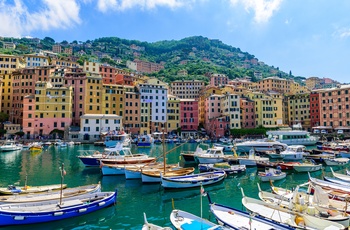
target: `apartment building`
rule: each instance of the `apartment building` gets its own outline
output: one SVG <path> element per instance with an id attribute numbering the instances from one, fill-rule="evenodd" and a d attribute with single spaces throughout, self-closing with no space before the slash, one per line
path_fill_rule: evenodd
<path id="1" fill-rule="evenodd" d="M 250 99 L 245 97 L 241 97 L 240 100 L 240 112 L 241 128 L 244 129 L 248 129 L 255 128 L 255 105 L 254 101 L 250 100 Z"/>
<path id="2" fill-rule="evenodd" d="M 40 66 L 48 66 L 49 64 L 49 57 L 45 56 L 42 54 L 37 53 L 35 54 L 26 54 L 22 56 L 24 56 L 25 64 L 25 68 L 35 67 Z"/>
<path id="3" fill-rule="evenodd" d="M 180 99 L 180 121 L 181 133 L 182 137 L 188 137 L 190 136 L 195 137 L 197 134 L 198 127 L 199 123 L 198 116 L 198 100 L 194 99 Z"/>
<path id="4" fill-rule="evenodd" d="M 226 118 L 226 121 L 228 121 L 228 126 L 225 128 L 230 129 L 240 129 L 241 127 L 240 106 L 240 96 L 236 94 L 232 94 L 226 93 L 222 95 L 220 104 L 221 108 L 221 115 Z"/>
<path id="5" fill-rule="evenodd" d="M 179 81 L 175 81 L 171 82 L 171 93 L 181 99 L 198 99 L 199 97 L 199 93 L 205 86 L 205 85 L 204 81 L 194 80 L 181 80 Z"/>
<path id="6" fill-rule="evenodd" d="M 211 74 L 210 79 L 210 83 L 208 83 L 212 86 L 216 86 L 216 87 L 220 86 L 224 86 L 224 85 L 228 84 L 228 77 L 224 74 Z"/>
<path id="7" fill-rule="evenodd" d="M 127 133 L 138 134 L 140 133 L 140 110 L 141 112 L 140 94 L 137 89 L 137 88 L 133 86 L 129 86 L 125 85 L 124 88 L 124 113 L 123 120 L 124 128 Z"/>
<path id="8" fill-rule="evenodd" d="M 180 122 L 180 99 L 177 97 L 173 95 L 168 94 L 167 111 L 167 129 L 169 133 L 178 133 L 178 129 L 181 127 Z"/>
<path id="9" fill-rule="evenodd" d="M 305 93 L 303 94 L 289 95 L 285 96 L 284 100 L 288 110 L 284 112 L 287 115 L 288 119 L 286 124 L 287 124 L 291 127 L 296 124 L 300 124 L 304 130 L 308 130 L 311 131 L 310 112 L 310 95 L 309 93 Z"/>

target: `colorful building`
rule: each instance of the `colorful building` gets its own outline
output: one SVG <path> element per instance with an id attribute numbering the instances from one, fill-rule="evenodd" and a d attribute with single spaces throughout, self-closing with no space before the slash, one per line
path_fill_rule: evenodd
<path id="1" fill-rule="evenodd" d="M 310 126 L 313 127 L 320 126 L 320 116 L 321 118 L 320 109 L 320 96 L 319 92 L 315 91 L 312 91 L 310 94 Z"/>
<path id="2" fill-rule="evenodd" d="M 240 109 L 240 96 L 236 94 L 232 94 L 226 93 L 222 95 L 220 104 L 221 106 L 221 115 L 225 118 L 228 123 L 227 127 L 224 127 L 228 130 L 233 129 L 239 129 L 241 128 Z"/>
<path id="3" fill-rule="evenodd" d="M 180 81 L 175 81 L 171 82 L 171 91 L 172 95 L 174 95 L 180 98 L 181 99 L 198 99 L 199 95 L 199 93 L 205 86 L 205 85 L 204 81 L 194 80 L 182 80 Z"/>
<path id="4" fill-rule="evenodd" d="M 140 94 L 137 90 L 137 88 L 133 86 L 129 86 L 125 85 L 124 88 L 124 113 L 123 120 L 124 128 L 127 133 L 138 134 L 140 133 L 140 110 L 141 112 Z"/>
<path id="5" fill-rule="evenodd" d="M 178 133 L 178 129 L 181 127 L 180 120 L 180 99 L 177 97 L 173 95 L 168 94 L 168 100 L 167 105 L 168 103 L 167 110 L 167 129 L 169 133 Z"/>
<path id="6" fill-rule="evenodd" d="M 190 137 L 188 136 L 196 137 L 199 124 L 198 115 L 198 100 L 194 99 L 180 99 L 180 118 L 181 136 L 184 137 Z"/>
<path id="7" fill-rule="evenodd" d="M 224 74 L 212 74 L 210 77 L 210 85 L 213 86 L 223 86 L 227 84 L 228 84 L 228 77 Z"/>
<path id="8" fill-rule="evenodd" d="M 286 124 L 287 124 L 291 127 L 294 125 L 300 124 L 301 125 L 303 129 L 311 131 L 310 112 L 310 95 L 309 93 L 305 93 L 303 94 L 289 95 L 284 98 L 286 106 L 285 111 L 286 116 L 287 115 L 288 119 Z"/>
<path id="9" fill-rule="evenodd" d="M 254 101 L 250 100 L 250 99 L 245 97 L 241 97 L 240 100 L 240 112 L 241 128 L 244 129 L 248 129 L 255 128 L 255 105 Z"/>

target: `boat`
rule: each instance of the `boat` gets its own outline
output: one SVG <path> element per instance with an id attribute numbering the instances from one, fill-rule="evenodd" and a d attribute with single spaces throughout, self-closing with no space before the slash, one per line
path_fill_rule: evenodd
<path id="1" fill-rule="evenodd" d="M 35 193 L 19 195 L 8 195 L 0 196 L 0 204 L 7 203 L 16 203 L 35 202 L 39 202 L 49 200 L 56 200 L 60 199 L 61 194 L 61 190 L 53 190 L 55 191 L 50 191 L 42 193 Z M 62 192 L 62 197 L 65 198 L 75 196 L 83 195 L 89 193 L 91 193 L 100 192 L 101 188 L 100 182 L 99 184 L 95 184 L 82 186 L 71 188 L 64 189 Z"/>
<path id="2" fill-rule="evenodd" d="M 273 229 L 286 230 L 291 230 L 295 228 L 293 228 L 285 224 L 282 224 L 263 217 L 262 216 L 249 214 L 248 212 L 244 212 L 235 208 L 229 207 L 221 204 L 213 203 L 211 200 L 209 193 L 207 195 L 209 202 L 211 212 L 215 217 L 219 223 L 221 223 L 225 226 L 229 227 L 233 229 L 246 229 L 269 230 Z"/>
<path id="3" fill-rule="evenodd" d="M 281 168 L 280 164 L 285 162 L 282 161 L 270 162 L 271 161 L 266 162 L 264 161 L 260 162 L 258 161 L 257 160 L 256 165 L 258 169 L 273 168 L 277 168 L 282 169 L 282 166 Z"/>
<path id="4" fill-rule="evenodd" d="M 322 196 L 318 194 L 312 197 L 316 199 L 314 200 L 309 198 L 309 195 L 305 193 L 299 192 L 298 186 L 293 193 L 291 199 L 286 199 L 282 196 L 268 192 L 262 191 L 258 183 L 259 194 L 259 198 L 266 203 L 276 205 L 274 206 L 284 207 L 289 210 L 317 217 L 326 220 L 331 221 L 342 225 L 345 227 L 349 227 L 349 217 L 346 213 L 344 216 L 344 210 L 340 211 L 337 210 L 328 205 L 327 206 L 321 205 L 317 205 L 322 203 L 327 205 L 328 195 Z M 324 199 L 324 201 L 320 201 Z"/>
<path id="5" fill-rule="evenodd" d="M 306 161 L 302 163 L 296 164 L 293 167 L 293 169 L 297 172 L 312 172 L 317 171 L 322 169 L 322 164 L 317 164 L 312 160 L 308 161 Z"/>
<path id="6" fill-rule="evenodd" d="M 137 144 L 138 147 L 151 147 L 151 145 L 153 142 L 153 138 L 149 135 L 142 135 L 138 137 Z"/>
<path id="7" fill-rule="evenodd" d="M 313 188 L 314 187 L 318 186 L 320 187 L 324 190 L 328 192 L 330 196 L 332 196 L 333 199 L 343 200 L 350 195 L 350 186 L 337 183 L 333 183 L 328 181 L 322 180 L 315 178 L 311 177 L 309 173 L 309 182 Z"/>
<path id="8" fill-rule="evenodd" d="M 346 151 L 341 151 L 338 153 L 342 156 L 340 157 L 346 158 L 350 158 L 350 152 Z"/>
<path id="9" fill-rule="evenodd" d="M 2 152 L 15 151 L 22 150 L 22 145 L 15 142 L 16 141 L 10 140 L 6 140 L 4 144 L 0 146 L 0 151 Z"/>
<path id="10" fill-rule="evenodd" d="M 234 145 L 229 145 L 216 143 L 215 142 L 214 146 L 219 147 L 223 147 L 223 151 L 226 152 L 232 152 L 232 148 L 234 148 Z"/>
<path id="11" fill-rule="evenodd" d="M 269 181 L 273 181 L 280 180 L 285 178 L 287 174 L 279 169 L 269 168 L 265 169 L 265 172 L 258 172 L 258 176 L 261 181 L 265 182 Z"/>
<path id="12" fill-rule="evenodd" d="M 154 224 L 148 223 L 147 218 L 145 213 L 143 213 L 144 217 L 144 224 L 142 228 L 142 230 L 172 230 L 172 228 L 170 227 L 164 227 L 158 226 Z"/>
<path id="13" fill-rule="evenodd" d="M 28 202 L 21 204 L 6 204 L 0 205 L 0 226 L 8 226 L 30 224 L 41 223 L 65 219 L 79 216 L 90 213 L 115 204 L 116 200 L 117 192 L 96 192 L 98 193 L 86 194 L 78 197 L 71 197 L 62 199 L 59 203 L 55 200 L 38 202 Z"/>
<path id="14" fill-rule="evenodd" d="M 195 169 L 192 167 L 188 167 L 190 168 L 178 168 L 166 170 L 164 173 L 164 169 L 160 169 L 144 170 L 141 171 L 141 178 L 143 183 L 160 183 L 161 181 L 161 173 L 162 175 L 162 176 L 169 177 L 179 176 L 188 175 L 193 173 Z"/>
<path id="15" fill-rule="evenodd" d="M 175 209 L 171 212 L 170 217 L 171 222 L 176 229 L 181 230 L 195 229 L 202 230 L 229 230 L 229 229 L 223 226 L 218 225 L 207 220 L 190 213 L 180 210 Z"/>
<path id="16" fill-rule="evenodd" d="M 246 166 L 244 165 L 231 165 L 227 162 L 221 162 L 223 163 L 207 164 L 200 164 L 199 163 L 198 168 L 200 172 L 217 171 L 224 170 L 227 175 L 232 174 L 236 174 L 241 173 L 246 171 Z"/>
<path id="17" fill-rule="evenodd" d="M 210 164 L 222 162 L 224 161 L 225 157 L 223 150 L 223 147 L 212 146 L 214 147 L 207 149 L 205 153 L 204 152 L 198 153 L 195 156 L 196 161 L 200 163 L 201 164 Z"/>
<path id="18" fill-rule="evenodd" d="M 348 158 L 331 158 L 327 159 L 324 159 L 325 164 L 329 166 L 342 166 L 348 164 L 350 159 Z"/>
<path id="19" fill-rule="evenodd" d="M 199 144 L 198 144 L 195 151 L 181 151 L 181 153 L 180 154 L 185 163 L 191 164 L 196 163 L 195 156 L 206 152 L 206 150 L 202 150 L 204 149 L 200 146 L 205 146 L 208 150 L 209 146 L 209 145 L 201 143 Z"/>
<path id="20" fill-rule="evenodd" d="M 278 130 L 274 131 L 267 131 L 268 138 L 289 145 L 298 145 L 311 146 L 316 144 L 316 143 L 319 139 L 319 137 L 313 136 L 311 136 L 309 132 L 302 130 Z"/>
<path id="21" fill-rule="evenodd" d="M 281 152 L 287 148 L 287 145 L 283 143 L 276 141 L 265 139 L 261 139 L 263 140 L 250 141 L 246 141 L 238 143 L 235 143 L 235 147 L 236 147 L 238 152 L 249 152 L 252 148 L 256 150 L 257 151 L 267 151 L 272 150 Z"/>
<path id="22" fill-rule="evenodd" d="M 242 203 L 245 208 L 250 212 L 257 214 L 263 217 L 268 218 L 274 221 L 281 223 L 286 224 L 294 228 L 311 229 L 346 229 L 343 225 L 330 221 L 313 216 L 302 213 L 295 212 L 287 209 L 278 205 L 270 204 L 254 198 L 248 197 L 244 194 L 243 188 L 241 188 L 242 196 Z"/>
<path id="23" fill-rule="evenodd" d="M 30 186 L 26 185 L 22 187 L 23 186 L 8 185 L 10 186 L 6 187 L 0 188 L 0 195 L 5 195 L 20 194 L 37 193 L 50 191 L 55 190 L 60 190 L 61 188 L 61 184 L 52 184 L 54 185 L 35 186 Z M 68 186 L 65 184 L 63 184 L 63 188 L 65 188 Z"/>
<path id="24" fill-rule="evenodd" d="M 126 167 L 124 170 L 126 180 L 127 179 L 142 179 L 142 171 L 149 171 L 154 170 L 159 171 L 160 169 L 164 169 L 164 166 L 161 164 L 157 163 L 153 163 L 151 164 L 147 164 L 143 166 L 137 168 L 133 167 Z M 175 168 L 179 168 L 178 164 L 168 165 L 170 164 L 166 165 L 166 170 L 175 169 Z"/>
<path id="25" fill-rule="evenodd" d="M 299 165 L 301 163 L 299 162 L 282 162 L 278 163 L 278 165 L 281 169 L 282 170 L 293 170 L 295 165 Z"/>
<path id="26" fill-rule="evenodd" d="M 292 160 L 290 161 L 297 160 L 301 160 L 306 156 L 309 154 L 303 150 L 305 150 L 305 146 L 301 145 L 289 145 L 286 150 L 281 152 L 280 154 L 283 160 Z"/>
<path id="27" fill-rule="evenodd" d="M 106 176 L 107 175 L 125 175 L 125 170 L 128 169 L 138 169 L 146 165 L 144 164 L 101 164 L 100 168 L 101 168 L 102 175 Z"/>
<path id="28" fill-rule="evenodd" d="M 128 134 L 123 131 L 118 131 L 112 130 L 114 131 L 101 132 L 102 137 L 104 146 L 108 148 L 112 148 L 116 147 L 118 143 L 123 144 L 125 142 L 131 141 L 129 140 L 129 134 Z"/>
<path id="29" fill-rule="evenodd" d="M 183 188 L 188 188 L 203 186 L 212 184 L 217 183 L 221 181 L 226 177 L 226 173 L 223 171 L 211 171 L 213 172 L 208 172 L 196 174 L 180 176 L 166 177 L 161 174 L 161 184 L 163 188 L 172 188 L 176 189 Z"/>
<path id="30" fill-rule="evenodd" d="M 257 167 L 257 162 L 265 162 L 265 163 L 269 162 L 269 158 L 257 156 L 254 149 L 251 149 L 249 152 L 248 156 L 236 156 L 236 154 L 234 154 L 233 159 L 231 160 L 235 160 L 238 161 L 240 165 L 251 166 L 255 167 L 256 165 Z M 230 161 L 230 158 L 226 159 L 229 161 Z M 235 151 L 233 152 L 235 153 Z"/>
<path id="31" fill-rule="evenodd" d="M 350 176 L 348 175 L 337 173 L 334 172 L 332 167 L 330 167 L 333 177 L 334 177 L 340 180 L 350 183 Z M 350 187 L 350 184 L 349 185 Z"/>
<path id="32" fill-rule="evenodd" d="M 34 142 L 36 143 L 32 143 L 29 148 L 30 151 L 42 151 L 43 147 L 40 143 Z"/>

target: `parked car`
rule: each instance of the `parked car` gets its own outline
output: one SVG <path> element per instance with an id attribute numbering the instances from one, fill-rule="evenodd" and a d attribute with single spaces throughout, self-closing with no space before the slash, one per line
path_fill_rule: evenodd
<path id="1" fill-rule="evenodd" d="M 337 134 L 343 134 L 344 133 L 343 130 L 339 130 L 338 129 Z"/>

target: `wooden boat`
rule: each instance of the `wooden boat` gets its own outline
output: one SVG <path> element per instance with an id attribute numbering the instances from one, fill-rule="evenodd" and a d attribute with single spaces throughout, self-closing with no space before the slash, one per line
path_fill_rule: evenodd
<path id="1" fill-rule="evenodd" d="M 292 194 L 292 199 L 286 199 L 282 196 L 273 193 L 262 191 L 258 183 L 259 193 L 259 198 L 263 201 L 269 204 L 273 204 L 277 206 L 285 207 L 291 211 L 296 211 L 296 212 L 314 216 L 323 219 L 330 221 L 335 222 L 344 226 L 345 227 L 349 227 L 349 217 L 346 213 L 344 216 L 344 210 L 340 211 L 330 207 L 330 205 L 318 205 L 320 202 L 320 198 L 328 200 L 328 194 L 325 194 L 325 197 L 318 194 L 316 196 L 315 202 L 310 198 L 308 194 L 299 192 L 298 186 Z M 323 199 L 322 203 L 327 204 L 328 202 Z"/>
<path id="2" fill-rule="evenodd" d="M 147 218 L 145 213 L 143 213 L 144 215 L 144 224 L 142 228 L 142 230 L 172 230 L 172 228 L 168 227 L 163 227 L 159 226 L 149 223 L 148 224 Z"/>
<path id="3" fill-rule="evenodd" d="M 142 171 L 149 171 L 154 170 L 158 171 L 161 169 L 165 170 L 164 169 L 164 167 L 162 164 L 158 163 L 151 163 L 137 168 L 133 167 L 125 167 L 124 171 L 126 180 L 127 179 L 142 179 Z M 175 168 L 179 168 L 178 164 L 169 164 L 171 165 L 166 165 L 166 170 L 175 169 Z"/>
<path id="4" fill-rule="evenodd" d="M 102 175 L 125 175 L 125 169 L 129 168 L 132 169 L 138 169 L 146 165 L 144 164 L 101 164 L 101 169 Z"/>
<path id="5" fill-rule="evenodd" d="M 309 175 L 309 182 L 312 186 L 313 187 L 319 186 L 324 190 L 328 192 L 330 196 L 334 198 L 334 199 L 343 200 L 350 195 L 350 186 L 346 186 L 341 184 L 338 184 L 326 181 L 313 178 Z"/>
<path id="6" fill-rule="evenodd" d="M 333 183 L 342 185 L 347 186 L 349 187 L 350 185 L 350 183 L 346 181 L 341 180 L 337 178 L 327 177 L 328 176 L 323 176 L 323 178 L 325 181 Z"/>
<path id="7" fill-rule="evenodd" d="M 298 164 L 294 165 L 293 168 L 296 172 L 312 172 L 317 171 L 322 169 L 322 164 L 317 164 L 313 161 L 312 160 L 309 162 L 305 162 Z"/>
<path id="8" fill-rule="evenodd" d="M 226 177 L 226 173 L 223 171 L 211 171 L 213 172 L 208 172 L 196 174 L 181 176 L 167 177 L 163 177 L 165 176 L 161 175 L 161 183 L 162 187 L 167 188 L 188 188 L 203 186 L 212 184 L 217 183 L 221 181 Z"/>
<path id="9" fill-rule="evenodd" d="M 278 166 L 281 166 L 279 167 L 283 170 L 293 170 L 295 165 L 299 165 L 301 163 L 299 162 L 285 162 L 283 163 L 279 163 Z"/>
<path id="10" fill-rule="evenodd" d="M 54 191 L 42 193 L 29 194 L 17 195 L 10 195 L 0 196 L 0 204 L 7 203 L 14 203 L 35 202 L 40 202 L 42 201 L 60 199 L 61 192 L 60 190 L 56 190 Z M 90 185 L 82 186 L 72 188 L 68 188 L 62 191 L 62 197 L 65 198 L 75 196 L 83 195 L 89 193 L 99 192 L 101 189 L 101 185 L 99 184 L 94 184 Z"/>
<path id="11" fill-rule="evenodd" d="M 161 182 L 161 174 L 162 172 L 162 176 L 166 177 L 181 176 L 191 174 L 194 172 L 195 168 L 191 167 L 189 168 L 179 168 L 167 170 L 164 173 L 164 169 L 144 170 L 142 170 L 141 175 L 142 173 L 141 178 L 143 183 L 157 183 Z"/>
<path id="12" fill-rule="evenodd" d="M 269 168 L 264 171 L 266 172 L 258 172 L 258 176 L 261 181 L 266 182 L 272 180 L 272 181 L 284 179 L 285 178 L 287 174 L 279 169 L 278 169 Z"/>
<path id="13" fill-rule="evenodd" d="M 207 196 L 209 201 L 210 206 L 210 210 L 214 215 L 218 222 L 223 224 L 225 226 L 229 227 L 233 229 L 250 229 L 269 230 L 273 229 L 286 230 L 290 230 L 295 229 L 287 225 L 278 223 L 267 218 L 262 217 L 258 215 L 251 215 L 248 213 L 237 209 L 212 202 L 208 192 Z"/>
<path id="14" fill-rule="evenodd" d="M 349 183 L 350 183 L 350 176 L 348 175 L 337 173 L 334 172 L 332 168 L 330 168 L 333 176 L 334 177 L 340 180 L 345 181 Z M 349 185 L 350 187 L 350 184 Z"/>
<path id="15" fill-rule="evenodd" d="M 256 165 L 258 169 L 273 168 L 281 168 L 280 164 L 285 162 L 282 161 L 270 162 L 271 161 L 266 162 L 262 161 L 263 162 L 258 161 L 257 160 Z"/>
<path id="16" fill-rule="evenodd" d="M 225 172 L 227 175 L 232 174 L 236 174 L 241 173 L 246 171 L 246 166 L 244 165 L 231 165 L 227 162 L 222 162 L 224 163 L 206 164 L 200 164 L 199 163 L 198 168 L 200 172 L 219 171 L 225 171 Z"/>
<path id="17" fill-rule="evenodd" d="M 192 229 L 209 230 L 228 230 L 230 229 L 223 226 L 218 225 L 207 220 L 187 212 L 180 210 L 173 210 L 170 215 L 170 218 L 171 222 L 176 229 L 181 230 Z"/>
<path id="18" fill-rule="evenodd" d="M 252 212 L 264 217 L 280 223 L 286 224 L 294 228 L 313 229 L 346 229 L 343 225 L 337 223 L 322 219 L 309 215 L 304 214 L 302 213 L 298 213 L 276 205 L 266 203 L 260 200 L 259 200 L 245 196 L 243 188 L 241 188 L 243 198 L 242 199 L 242 203 L 246 209 Z"/>
<path id="19" fill-rule="evenodd" d="M 0 194 L 5 195 L 19 194 L 36 193 L 49 191 L 54 190 L 60 190 L 61 188 L 61 184 L 55 184 L 53 185 L 35 186 L 28 186 L 26 185 L 22 187 L 18 186 L 10 185 L 8 187 L 4 188 L 0 188 Z M 63 184 L 63 188 L 65 188 L 68 186 L 65 184 Z"/>
<path id="20" fill-rule="evenodd" d="M 340 166 L 348 164 L 350 159 L 348 158 L 331 158 L 327 159 L 324 159 L 325 164 L 329 166 Z"/>
<path id="21" fill-rule="evenodd" d="M 8 204 L 0 205 L 0 226 L 6 226 L 30 224 L 47 222 L 65 219 L 67 218 L 76 217 L 96 211 L 114 204 L 116 201 L 117 192 L 100 192 L 96 193 L 83 195 L 78 197 L 80 198 L 73 197 L 62 199 L 62 202 L 57 203 L 57 200 L 37 202 L 28 202 L 21 204 Z"/>

